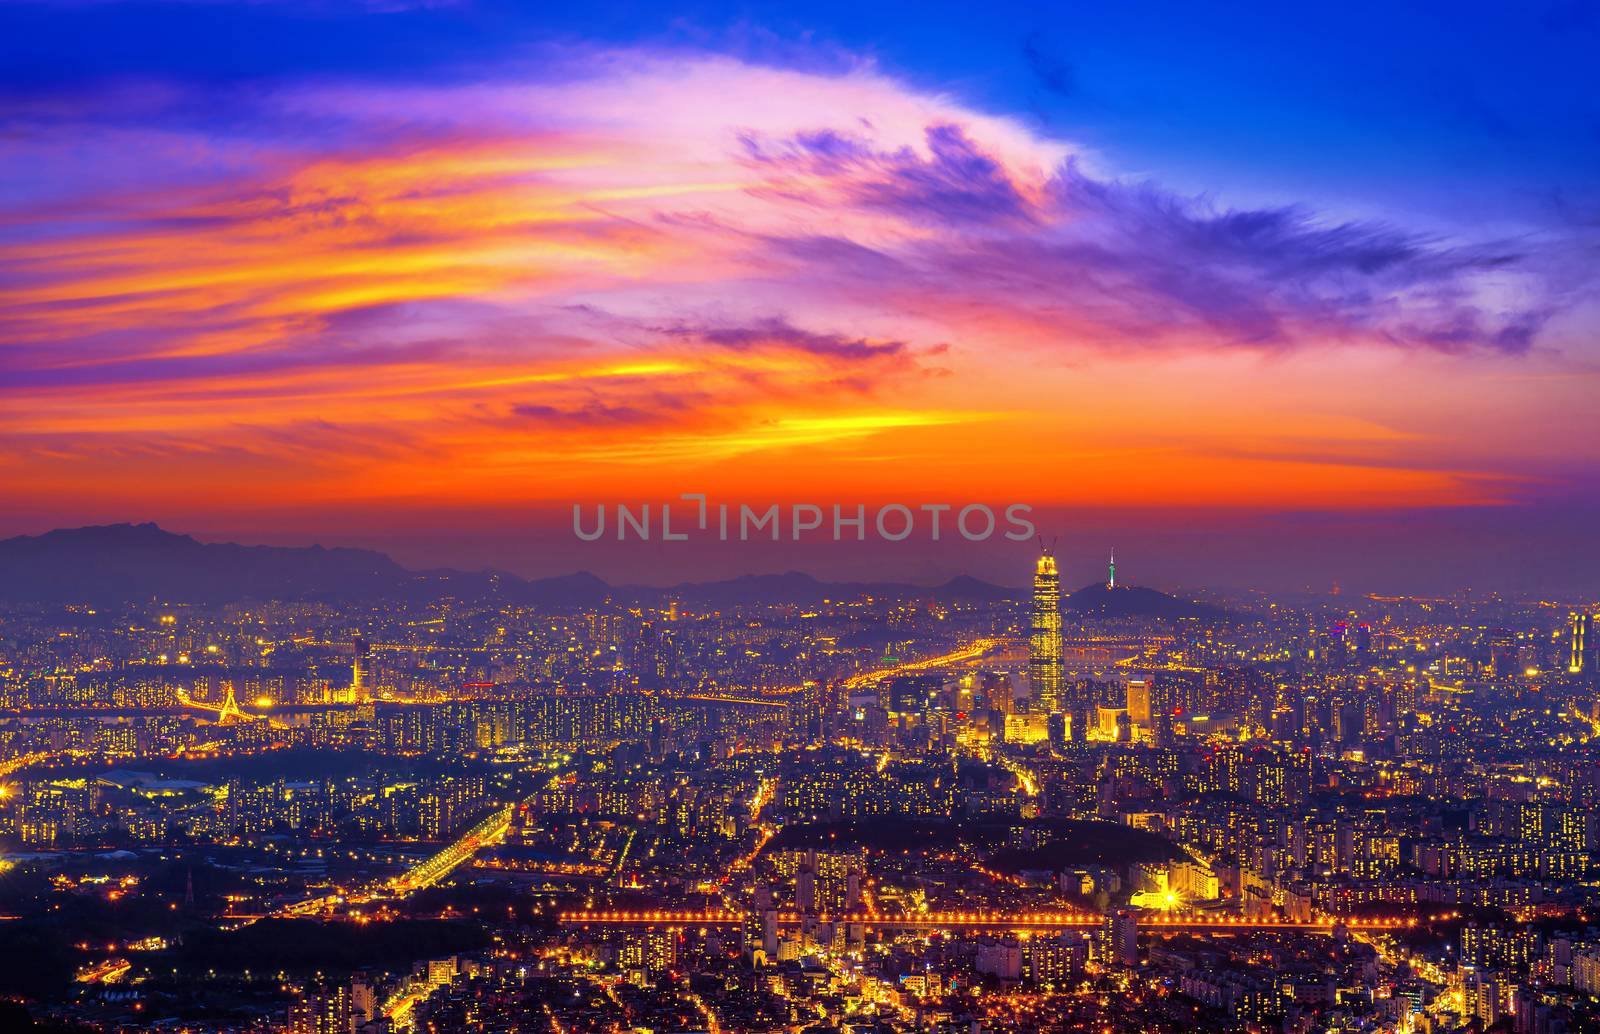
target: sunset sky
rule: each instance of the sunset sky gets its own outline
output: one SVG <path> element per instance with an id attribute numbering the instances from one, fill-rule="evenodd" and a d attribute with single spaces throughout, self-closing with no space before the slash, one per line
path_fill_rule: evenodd
<path id="1" fill-rule="evenodd" d="M 672 499 L 693 490 L 729 501 L 1032 503 L 1062 542 L 1071 585 L 1113 544 L 1146 584 L 1448 589 L 1597 594 L 1600 414 L 1600 97 L 1591 80 L 1600 19 L 1588 4 L 1343 4 L 1314 15 L 1291 5 L 1042 5 L 313 3 L 23 3 L 0 8 L 0 535 L 100 522 L 152 520 L 205 539 L 375 546 L 406 562 L 660 581 L 796 567 L 829 576 L 934 579 L 963 571 L 1017 583 L 1028 571 L 1026 547 L 908 543 L 894 549 L 582 546 L 570 534 L 571 504 Z"/>

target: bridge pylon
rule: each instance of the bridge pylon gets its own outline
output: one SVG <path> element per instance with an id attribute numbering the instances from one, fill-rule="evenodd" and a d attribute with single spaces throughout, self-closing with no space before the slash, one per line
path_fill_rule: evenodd
<path id="1" fill-rule="evenodd" d="M 246 721 L 247 717 L 238 705 L 233 687 L 229 685 L 226 697 L 219 713 L 218 724 L 229 724 Z"/>

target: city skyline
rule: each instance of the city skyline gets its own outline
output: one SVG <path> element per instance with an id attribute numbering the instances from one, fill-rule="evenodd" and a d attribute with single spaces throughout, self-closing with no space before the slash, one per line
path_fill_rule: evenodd
<path id="1" fill-rule="evenodd" d="M 413 563 L 559 573 L 569 506 L 673 500 L 683 490 L 761 502 L 1026 501 L 1066 539 L 1121 542 L 1181 583 L 1285 588 L 1348 582 L 1378 591 L 1573 591 L 1600 572 L 1591 530 L 1598 504 L 1592 164 L 1575 64 L 1533 56 L 1578 54 L 1595 25 L 1568 7 L 1516 13 L 1484 5 L 1437 24 L 1411 12 L 1374 38 L 1349 7 L 1301 63 L 1302 29 L 1269 17 L 1220 35 L 1202 14 L 1012 13 L 982 24 L 952 8 L 901 34 L 867 11 L 703 11 L 698 21 L 563 10 L 538 21 L 492 4 L 350 9 L 295 5 L 9 5 L 1 15 L 22 53 L 0 83 L 8 172 L 0 192 L 0 354 L 2 535 L 144 519 L 214 540 L 370 545 Z M 999 552 L 963 561 L 912 544 L 898 557 L 796 549 L 784 567 L 908 578 L 1003 570 Z M 589 569 L 659 567 L 655 580 L 780 569 L 774 561 L 691 544 L 679 555 L 585 555 Z M 1430 40 L 1431 72 L 1397 60 L 1418 33 Z M 1328 90 L 1340 61 L 1368 68 L 1345 92 Z M 1484 73 L 1488 53 L 1517 74 Z"/>
<path id="2" fill-rule="evenodd" d="M 84 583 L 81 557 L 56 549 L 45 574 L 7 572 L 6 589 L 55 577 L 62 599 L 0 598 L 0 1018 L 21 1028 L 69 1034 L 175 1025 L 202 1034 L 399 1034 L 630 1029 L 887 1032 L 1299 1030 L 1356 1023 L 1383 1034 L 1438 1030 L 1567 1034 L 1593 1025 L 1600 996 L 1600 912 L 1589 877 L 1600 857 L 1600 702 L 1593 606 L 1503 598 L 1248 594 L 1222 609 L 1130 585 L 1106 551 L 1095 580 L 1064 602 L 1053 544 L 1031 542 L 1033 591 L 995 594 L 959 584 L 901 595 L 855 584 L 816 594 L 791 579 L 738 599 L 682 593 L 591 592 L 579 581 L 530 597 L 502 580 L 403 571 L 351 552 L 226 549 L 200 568 L 232 572 L 203 600 L 161 580 L 205 548 L 145 526 L 89 535 L 121 544 Z"/>
<path id="3" fill-rule="evenodd" d="M 1600 8 L 1587 0 L 1222 5 L 568 0 L 0 0 L 0 1030 L 7 1034 L 1574 1034 L 1600 1027 L 1600 98 L 1593 86 Z"/>

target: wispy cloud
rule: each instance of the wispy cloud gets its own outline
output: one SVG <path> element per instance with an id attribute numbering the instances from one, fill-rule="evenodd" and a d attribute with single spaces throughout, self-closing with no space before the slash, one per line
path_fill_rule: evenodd
<path id="1" fill-rule="evenodd" d="M 929 296 L 971 312 L 1007 310 L 1028 320 L 1057 346 L 1312 348 L 1354 341 L 1453 351 L 1525 352 L 1561 300 L 1542 279 L 1541 257 L 1518 242 L 1453 243 L 1384 223 L 1332 220 L 1307 207 L 1233 208 L 1173 193 L 1152 182 L 1096 178 L 1070 157 L 1044 181 L 1014 172 L 955 125 L 930 125 L 924 149 L 873 150 L 861 139 L 811 132 L 783 141 L 745 140 L 753 162 L 791 172 L 804 187 L 781 183 L 780 196 L 826 209 L 846 205 L 902 221 L 908 229 L 905 239 L 885 249 L 872 288 Z M 809 236 L 794 241 L 789 253 L 803 256 L 818 243 Z M 835 237 L 832 249 L 844 253 L 856 242 Z"/>
<path id="2" fill-rule="evenodd" d="M 0 399 L 0 439 L 42 465 L 89 470 L 155 442 L 163 456 L 247 454 L 291 490 L 296 468 L 320 439 L 350 466 L 427 453 L 463 478 L 584 457 L 720 456 L 951 429 L 1009 395 L 1029 395 L 1038 357 L 1307 353 L 1351 346 L 1473 358 L 1526 354 L 1572 294 L 1533 241 L 1449 241 L 1396 224 L 1332 219 L 1313 206 L 1239 207 L 1115 175 L 1077 147 L 859 65 L 822 72 L 754 66 L 723 57 L 617 52 L 588 54 L 583 74 L 493 79 L 468 85 L 277 84 L 182 117 L 184 88 L 11 100 L 0 155 L 17 187 L 0 209 Z M 953 367 L 982 380 L 983 399 L 953 399 L 934 375 Z"/>

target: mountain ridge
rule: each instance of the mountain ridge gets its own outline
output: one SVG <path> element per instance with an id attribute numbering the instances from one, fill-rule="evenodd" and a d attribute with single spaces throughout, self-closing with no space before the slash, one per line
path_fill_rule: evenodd
<path id="1" fill-rule="evenodd" d="M 551 607 L 589 607 L 605 601 L 651 604 L 674 600 L 718 608 L 783 602 L 804 606 L 863 596 L 909 599 L 934 598 L 989 603 L 1026 600 L 1028 593 L 963 574 L 934 586 L 888 581 L 829 582 L 796 570 L 661 587 L 611 584 L 589 571 L 532 579 L 494 570 L 409 569 L 376 550 L 318 545 L 299 547 L 210 543 L 145 522 L 86 526 L 0 540 L 0 601 L 51 604 L 130 602 L 142 600 L 210 604 L 250 600 L 347 600 L 380 598 L 419 600 L 448 595 Z M 1063 611 L 1102 617 L 1203 617 L 1225 614 L 1223 610 L 1149 589 L 1106 586 L 1097 582 L 1064 598 Z"/>
<path id="2" fill-rule="evenodd" d="M 1083 615 L 1104 618 L 1217 618 L 1228 613 L 1220 607 L 1185 599 L 1150 588 L 1131 586 L 1112 586 L 1105 582 L 1095 582 L 1074 591 L 1062 601 L 1063 610 Z"/>
<path id="3" fill-rule="evenodd" d="M 294 547 L 209 543 L 144 522 L 86 526 L 0 540 L 0 600 L 36 603 L 121 602 L 155 599 L 196 604 L 275 599 L 291 600 L 350 599 L 384 595 L 411 599 L 442 594 L 504 597 L 514 602 L 558 606 L 589 606 L 608 598 L 626 601 L 674 599 L 724 606 L 777 600 L 805 605 L 859 594 L 914 597 L 937 595 L 988 601 L 1020 597 L 1018 592 L 963 575 L 935 587 L 893 582 L 825 582 L 801 571 L 744 575 L 731 579 L 658 587 L 611 584 L 587 571 L 532 580 L 493 570 L 407 569 L 382 552 L 350 547 Z"/>

